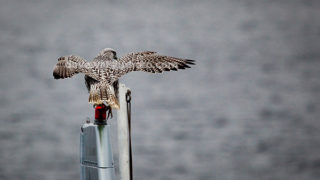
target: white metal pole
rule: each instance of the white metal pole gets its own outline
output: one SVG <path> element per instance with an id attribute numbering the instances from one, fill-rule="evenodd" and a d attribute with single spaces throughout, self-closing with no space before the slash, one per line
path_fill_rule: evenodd
<path id="1" fill-rule="evenodd" d="M 130 147 L 129 134 L 128 113 L 126 95 L 128 91 L 130 91 L 125 85 L 120 83 L 119 86 L 119 92 L 118 96 L 119 100 L 120 108 L 117 113 L 118 131 L 118 137 L 119 157 L 119 172 L 120 180 L 130 180 L 130 164 L 129 149 Z"/>

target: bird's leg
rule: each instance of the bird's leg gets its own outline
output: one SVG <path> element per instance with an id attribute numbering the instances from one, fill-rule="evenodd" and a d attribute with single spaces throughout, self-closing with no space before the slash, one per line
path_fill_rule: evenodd
<path id="1" fill-rule="evenodd" d="M 108 121 L 110 115 L 110 119 L 113 118 L 112 110 L 111 106 L 108 105 L 106 108 L 107 108 L 107 118 L 106 118 Z"/>

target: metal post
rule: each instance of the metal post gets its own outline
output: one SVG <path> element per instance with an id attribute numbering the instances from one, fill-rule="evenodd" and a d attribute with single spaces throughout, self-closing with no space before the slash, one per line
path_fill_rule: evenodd
<path id="1" fill-rule="evenodd" d="M 131 92 L 130 91 L 124 84 L 120 84 L 119 87 L 119 92 L 118 97 L 120 105 L 120 108 L 117 113 L 118 131 L 118 135 L 119 157 L 119 172 L 120 180 L 131 180 L 132 178 L 132 172 L 131 151 L 131 147 L 130 124 L 128 117 L 130 118 L 128 114 L 127 99 L 127 94 Z"/>
<path id="2" fill-rule="evenodd" d="M 80 137 L 81 141 L 80 148 L 81 176 L 81 180 L 115 180 L 114 164 L 109 131 L 110 133 L 110 125 L 107 125 L 105 107 L 103 104 L 96 107 L 95 121 L 94 123 L 86 122 L 81 128 L 81 133 Z M 120 108 L 117 113 L 118 129 L 119 162 L 119 172 L 120 180 L 132 180 L 132 165 L 130 125 L 130 100 L 126 99 L 130 96 L 130 90 L 123 84 L 119 85 L 118 97 Z"/>
<path id="3" fill-rule="evenodd" d="M 81 180 L 115 180 L 114 164 L 111 145 L 110 134 L 110 125 L 107 125 L 107 121 L 105 119 L 105 110 L 100 108 L 103 112 L 101 117 L 101 114 L 96 115 L 99 110 L 97 105 L 96 109 L 96 113 L 95 117 L 96 119 L 94 123 L 86 122 L 81 128 L 81 133 L 80 137 L 81 141 L 80 148 L 81 176 Z"/>

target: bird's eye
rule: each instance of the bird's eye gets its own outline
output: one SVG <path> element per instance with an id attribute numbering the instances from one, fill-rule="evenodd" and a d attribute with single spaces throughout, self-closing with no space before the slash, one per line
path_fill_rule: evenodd
<path id="1" fill-rule="evenodd" d="M 58 61 L 60 61 L 64 60 L 64 57 L 60 57 L 59 56 Z"/>
<path id="2" fill-rule="evenodd" d="M 113 55 L 114 58 L 117 59 L 117 56 L 115 51 L 112 51 Z"/>

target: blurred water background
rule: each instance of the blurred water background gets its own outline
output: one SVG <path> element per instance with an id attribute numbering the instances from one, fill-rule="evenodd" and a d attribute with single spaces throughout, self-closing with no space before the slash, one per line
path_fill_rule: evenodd
<path id="1" fill-rule="evenodd" d="M 83 79 L 83 75 L 78 75 L 71 79 L 61 80 L 53 80 L 52 70 L 59 56 L 73 54 L 89 59 L 95 57 L 100 50 L 106 47 L 114 48 L 120 56 L 133 51 L 152 50 L 167 55 L 197 60 L 197 65 L 188 70 L 155 75 L 139 72 L 132 73 L 121 78 L 122 82 L 132 89 L 132 104 L 134 172 L 135 179 L 171 180 L 170 179 L 198 180 L 305 179 L 318 179 L 320 175 L 320 64 L 320 0 L 286 0 L 280 1 L 268 0 L 228 0 L 188 1 L 178 0 L 146 1 L 24 0 L 1 0 L 0 6 L 0 179 L 20 180 L 24 179 L 67 180 L 80 178 L 79 152 L 79 139 L 80 127 L 87 117 L 93 118 L 93 108 L 87 102 L 88 96 Z M 116 117 L 110 121 L 115 130 Z M 116 150 L 115 131 L 113 137 Z"/>

